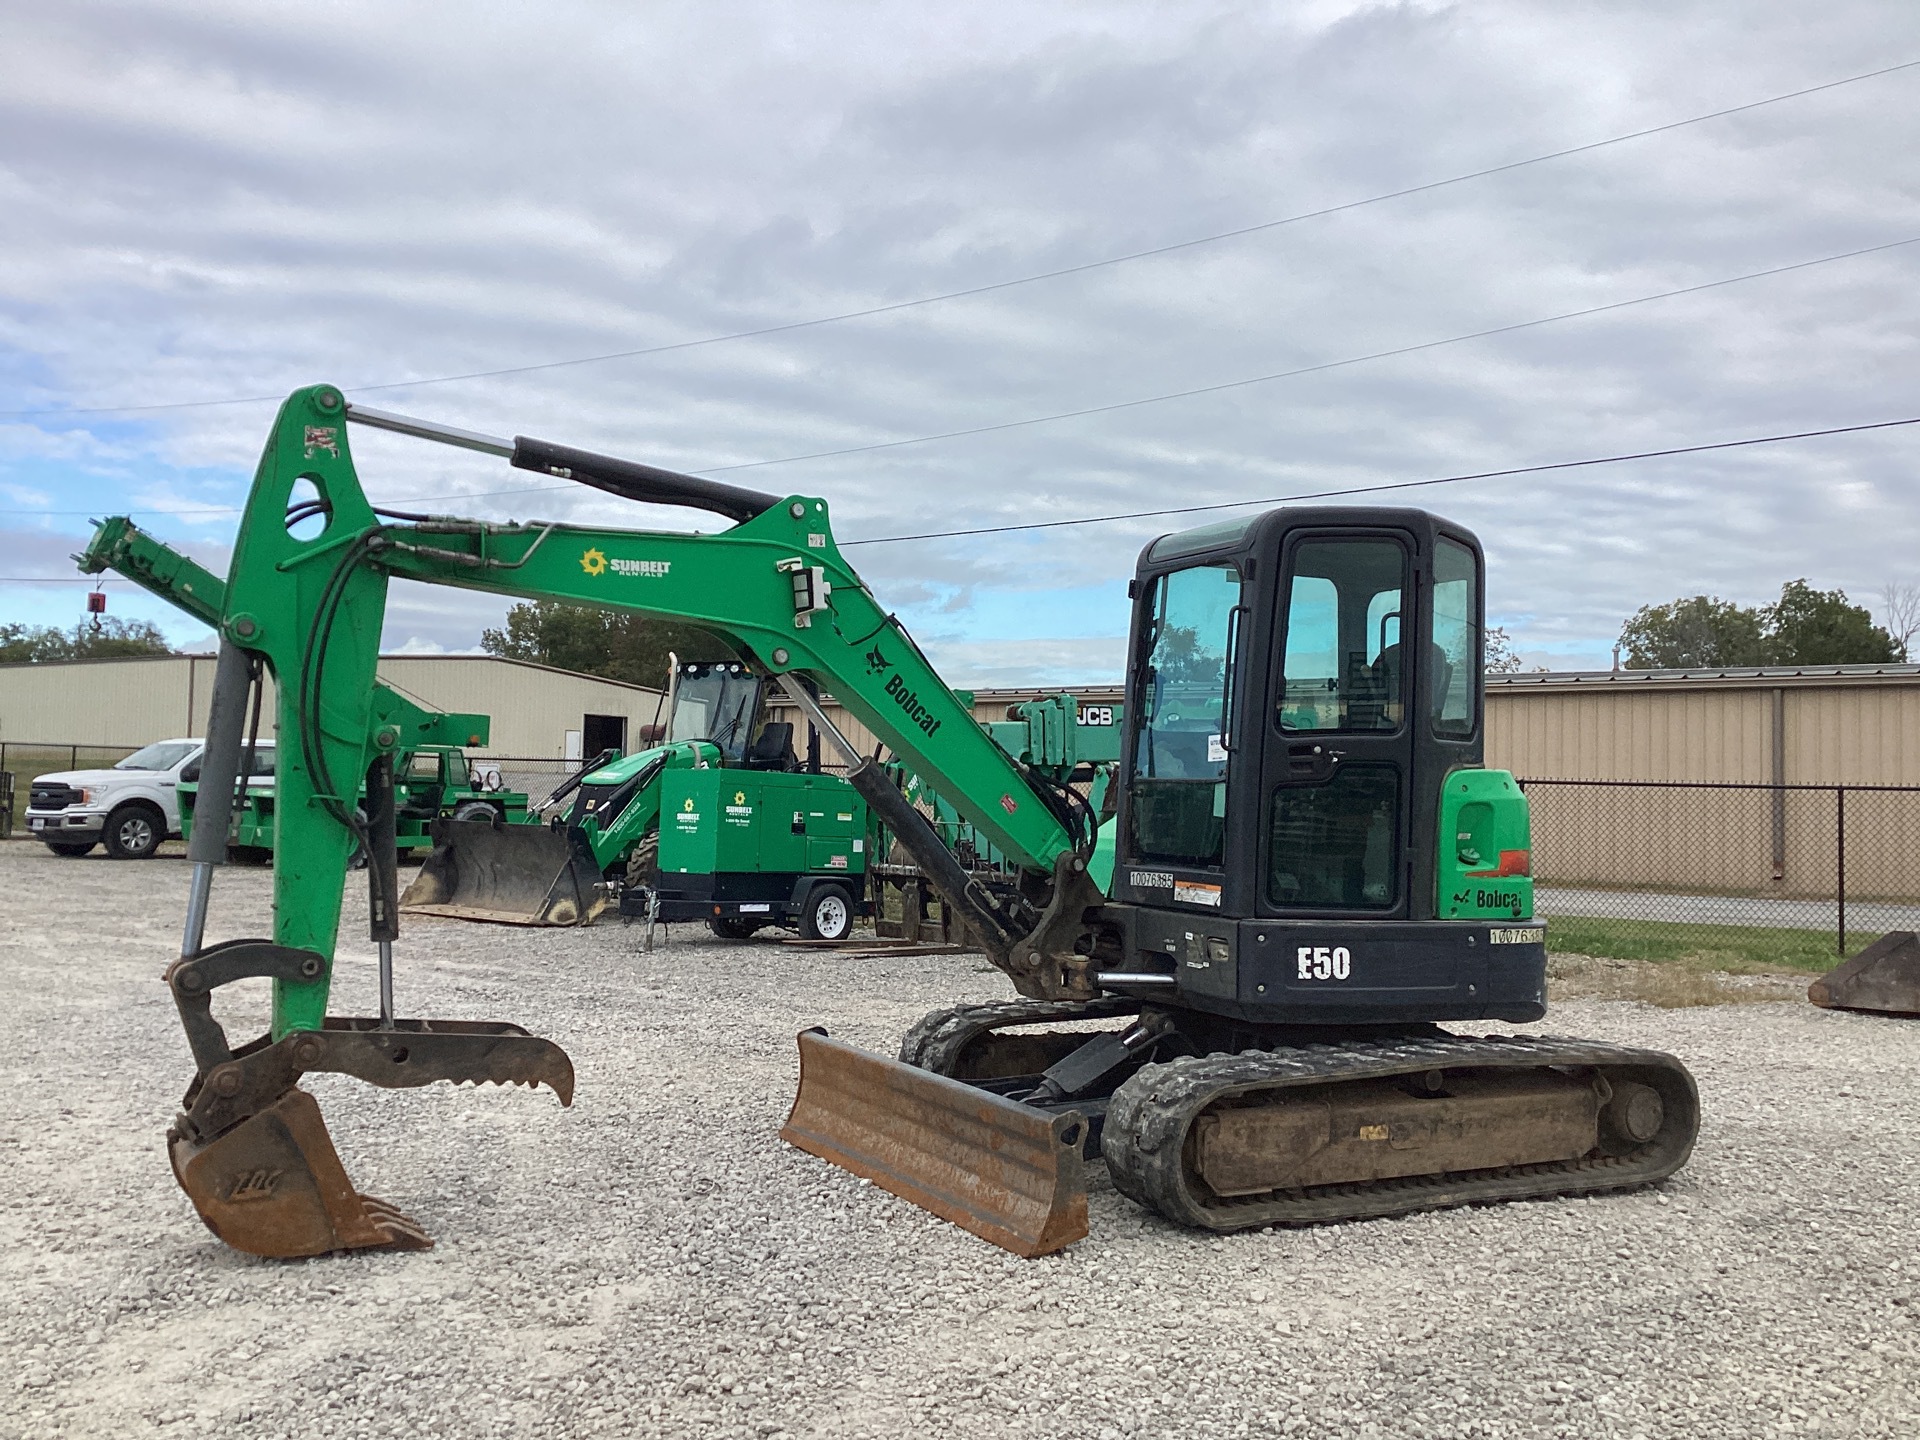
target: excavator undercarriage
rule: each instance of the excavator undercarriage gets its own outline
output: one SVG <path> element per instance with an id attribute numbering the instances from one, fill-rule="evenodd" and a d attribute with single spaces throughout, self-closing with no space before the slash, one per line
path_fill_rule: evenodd
<path id="1" fill-rule="evenodd" d="M 1454 1035 L 1431 1025 L 1384 1030 L 1241 1026 L 1109 996 L 1087 1004 L 1014 1001 L 934 1011 L 907 1033 L 897 1063 L 804 1033 L 801 1094 L 783 1137 L 1018 1253 L 1038 1256 L 1087 1233 L 1083 1162 L 1104 1159 L 1118 1191 L 1180 1224 L 1219 1231 L 1374 1218 L 1458 1205 L 1628 1189 L 1668 1177 L 1689 1158 L 1699 1118 L 1693 1079 L 1670 1055 L 1555 1037 Z M 955 1204 L 956 1176 L 973 1177 L 967 1204 Z M 1063 1094 L 1077 1072 L 1084 1088 Z"/>

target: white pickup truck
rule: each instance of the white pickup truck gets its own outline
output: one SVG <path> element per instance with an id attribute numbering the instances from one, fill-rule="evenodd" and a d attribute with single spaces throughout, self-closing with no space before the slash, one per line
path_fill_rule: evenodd
<path id="1" fill-rule="evenodd" d="M 153 742 L 109 768 L 52 773 L 32 779 L 25 819 L 29 832 L 62 856 L 84 856 L 103 842 L 110 855 L 121 860 L 152 857 L 164 840 L 181 834 L 176 783 L 197 780 L 205 742 L 194 737 Z M 270 741 L 257 746 L 253 769 L 255 777 L 272 776 L 274 751 Z"/>

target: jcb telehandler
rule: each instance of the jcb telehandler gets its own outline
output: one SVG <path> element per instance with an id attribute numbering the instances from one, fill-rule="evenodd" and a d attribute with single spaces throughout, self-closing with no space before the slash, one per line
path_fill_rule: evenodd
<path id="1" fill-rule="evenodd" d="M 230 792 L 246 711 L 249 656 L 278 674 L 281 748 L 274 939 L 203 944 L 215 846 L 197 847 L 182 957 L 167 974 L 199 1068 L 170 1139 L 174 1171 L 210 1228 L 236 1248 L 276 1256 L 430 1244 L 414 1221 L 350 1187 L 301 1075 L 333 1070 L 397 1088 L 442 1080 L 547 1083 L 569 1101 L 573 1068 L 560 1048 L 506 1023 L 329 1017 L 326 1003 L 348 849 L 369 846 L 372 932 L 390 977 L 395 921 L 387 749 L 365 723 L 388 577 L 641 611 L 700 624 L 773 676 L 849 765 L 848 780 L 905 846 L 1023 998 L 932 1013 L 912 1029 L 894 1061 L 808 1031 L 801 1036 L 801 1084 L 784 1137 L 1021 1254 L 1055 1250 L 1086 1232 L 1083 1160 L 1102 1154 L 1120 1191 L 1182 1223 L 1216 1230 L 1389 1215 L 1435 1206 L 1622 1189 L 1670 1175 L 1689 1155 L 1699 1116 L 1693 1080 L 1672 1056 L 1593 1041 L 1450 1033 L 1441 1022 L 1536 1021 L 1545 1013 L 1545 930 L 1533 920 L 1527 803 L 1509 775 L 1481 767 L 1482 554 L 1470 533 L 1413 509 L 1282 509 L 1156 540 L 1136 570 L 1111 896 L 1088 878 L 1096 821 L 1079 792 L 1023 767 L 984 733 L 838 551 L 823 499 L 774 496 L 525 438 L 501 440 L 349 405 L 331 385 L 291 395 L 269 439 L 237 537 L 225 601 L 203 806 Z M 702 508 L 735 522 L 715 535 L 477 521 L 377 510 L 365 499 L 348 454 L 349 422 L 460 446 L 641 502 Z M 965 871 L 878 764 L 844 744 L 800 676 L 835 696 L 1019 869 L 1000 880 Z M 272 1030 L 235 1052 L 210 1015 L 212 992 L 248 975 L 273 978 Z M 349 802 L 361 773 L 375 802 L 363 821 Z M 296 537 L 287 517 L 323 517 L 318 535 Z"/>

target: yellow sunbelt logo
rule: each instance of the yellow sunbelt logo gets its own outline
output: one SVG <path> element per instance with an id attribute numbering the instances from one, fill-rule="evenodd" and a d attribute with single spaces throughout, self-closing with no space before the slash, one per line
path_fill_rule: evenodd
<path id="1" fill-rule="evenodd" d="M 589 576 L 599 576 L 605 574 L 608 568 L 607 556 L 597 547 L 587 548 L 580 560 L 581 569 Z"/>
<path id="2" fill-rule="evenodd" d="M 694 811 L 695 807 L 695 801 L 690 795 L 683 803 L 683 811 L 688 812 Z"/>

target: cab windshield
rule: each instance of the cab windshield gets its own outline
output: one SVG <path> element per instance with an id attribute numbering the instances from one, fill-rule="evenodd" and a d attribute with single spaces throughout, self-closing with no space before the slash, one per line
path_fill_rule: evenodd
<path id="1" fill-rule="evenodd" d="M 149 744 L 118 762 L 112 767 L 117 770 L 160 771 L 169 770 L 180 761 L 200 747 L 197 743 L 189 741 L 168 741 Z"/>
<path id="2" fill-rule="evenodd" d="M 1223 860 L 1230 737 L 1233 631 L 1240 608 L 1241 576 L 1231 564 L 1204 564 L 1168 573 L 1156 579 L 1150 597 L 1137 676 L 1141 702 L 1131 719 L 1135 728 L 1130 807 L 1131 857 L 1144 861 L 1217 868 Z"/>
<path id="3" fill-rule="evenodd" d="M 687 667 L 678 678 L 668 735 L 669 742 L 710 741 L 731 761 L 740 761 L 749 740 L 759 685 L 758 680 L 741 669 L 701 668 Z"/>

